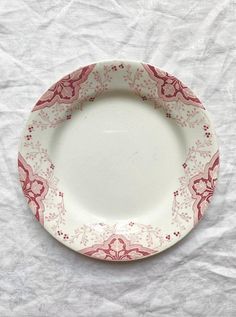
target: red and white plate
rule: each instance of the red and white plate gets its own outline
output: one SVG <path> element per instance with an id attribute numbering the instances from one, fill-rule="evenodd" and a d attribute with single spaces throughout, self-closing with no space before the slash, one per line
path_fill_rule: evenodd
<path id="1" fill-rule="evenodd" d="M 204 107 L 197 97 L 183 83 L 173 76 L 149 64 L 125 61 L 108 61 L 85 66 L 66 76 L 51 87 L 36 104 L 31 113 L 23 134 L 19 150 L 18 162 L 20 182 L 27 201 L 36 218 L 52 236 L 70 248 L 82 254 L 102 260 L 115 261 L 129 261 L 147 257 L 165 250 L 183 238 L 200 220 L 208 207 L 215 188 L 219 164 L 219 154 L 214 130 Z"/>

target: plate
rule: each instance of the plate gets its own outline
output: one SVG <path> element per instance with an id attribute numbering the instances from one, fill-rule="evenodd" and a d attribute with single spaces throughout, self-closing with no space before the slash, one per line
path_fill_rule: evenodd
<path id="1" fill-rule="evenodd" d="M 18 161 L 19 176 L 24 195 L 35 217 L 53 237 L 68 247 L 84 255 L 102 260 L 115 261 L 131 261 L 151 256 L 168 248 L 183 238 L 201 219 L 209 205 L 216 185 L 219 162 L 219 154 L 214 129 L 205 108 L 197 97 L 180 80 L 164 71 L 145 63 L 125 61 L 105 61 L 83 67 L 64 77 L 50 88 L 38 101 L 31 112 L 20 142 Z"/>

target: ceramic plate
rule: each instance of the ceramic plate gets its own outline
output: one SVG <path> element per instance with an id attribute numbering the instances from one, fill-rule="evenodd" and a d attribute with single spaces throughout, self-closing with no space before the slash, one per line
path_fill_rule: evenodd
<path id="1" fill-rule="evenodd" d="M 20 181 L 24 194 L 31 209 L 36 218 L 52 236 L 70 248 L 87 256 L 110 261 L 129 261 L 147 257 L 165 250 L 183 238 L 201 219 L 209 204 L 215 188 L 219 163 L 218 147 L 213 127 L 205 108 L 197 97 L 183 83 L 173 76 L 149 64 L 135 62 L 109 61 L 89 65 L 81 68 L 63 78 L 51 87 L 37 102 L 31 113 L 23 134 L 19 150 L 18 163 Z"/>

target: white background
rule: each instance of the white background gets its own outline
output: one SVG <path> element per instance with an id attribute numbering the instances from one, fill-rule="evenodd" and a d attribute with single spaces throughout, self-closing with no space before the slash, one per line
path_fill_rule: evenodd
<path id="1" fill-rule="evenodd" d="M 72 0 L 68 1 L 0 0 L 0 87 L 1 91 L 0 106 L 0 298 L 0 317 L 74 316 L 91 317 L 97 316 L 108 317 L 210 316 L 236 317 L 236 105 L 236 45 L 236 3 L 232 1 L 203 1 L 183 0 L 170 1 Z M 17 148 L 21 132 L 31 108 L 44 91 L 58 79 L 82 65 L 103 59 L 115 58 L 147 61 L 174 74 L 192 89 L 209 110 L 216 129 L 220 146 L 221 168 L 218 186 L 214 199 L 204 219 L 191 234 L 176 246 L 161 254 L 139 262 L 124 264 L 115 264 L 99 262 L 81 256 L 59 244 L 33 218 L 19 187 L 16 165 Z"/>

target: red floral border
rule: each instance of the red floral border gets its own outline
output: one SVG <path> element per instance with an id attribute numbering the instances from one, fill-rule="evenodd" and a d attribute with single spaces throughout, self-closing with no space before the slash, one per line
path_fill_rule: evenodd
<path id="1" fill-rule="evenodd" d="M 19 152 L 18 159 L 18 165 L 19 177 L 22 189 L 25 196 L 29 205 L 37 220 L 43 225 L 44 223 L 44 218 L 43 213 L 45 208 L 44 207 L 43 201 L 48 191 L 48 185 L 46 180 L 40 176 L 36 174 L 34 174 L 32 169 L 30 165 L 26 163 L 26 162 L 22 155 Z"/>
<path id="2" fill-rule="evenodd" d="M 32 111 L 36 111 L 54 105 L 56 102 L 60 104 L 62 103 L 66 104 L 70 103 L 78 98 L 79 93 L 81 84 L 85 82 L 92 71 L 95 65 L 96 64 L 91 64 L 80 69 L 64 77 L 48 89 L 36 104 Z"/>
<path id="3" fill-rule="evenodd" d="M 179 80 L 175 77 L 171 75 L 166 72 L 159 69 L 151 65 L 147 64 L 143 64 L 144 67 L 148 73 L 151 78 L 156 81 L 157 84 L 159 97 L 166 101 L 176 101 L 181 100 L 183 103 L 198 106 L 204 109 L 204 108 L 199 99 L 194 95 L 192 91 Z"/>
<path id="4" fill-rule="evenodd" d="M 79 252 L 85 255 L 103 260 L 116 261 L 129 261 L 149 256 L 157 252 L 157 250 L 153 250 L 145 247 L 139 244 L 132 244 L 130 240 L 126 239 L 124 235 L 113 234 L 106 240 L 101 244 L 96 244 L 90 247 L 80 250 Z"/>
<path id="5" fill-rule="evenodd" d="M 219 152 L 217 151 L 214 155 L 210 161 L 205 167 L 204 172 L 200 173 L 192 178 L 191 179 L 189 185 L 189 189 L 192 195 L 192 197 L 195 201 L 193 207 L 195 222 L 196 223 L 201 219 L 211 200 L 216 186 L 218 170 L 219 166 Z"/>

